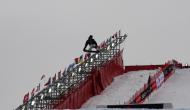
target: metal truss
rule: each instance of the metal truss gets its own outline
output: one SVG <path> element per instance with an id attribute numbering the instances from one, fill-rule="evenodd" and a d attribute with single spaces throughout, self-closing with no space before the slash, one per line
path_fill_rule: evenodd
<path id="1" fill-rule="evenodd" d="M 60 97 L 68 96 L 72 91 L 77 89 L 80 85 L 80 84 L 86 80 L 88 79 L 86 78 L 92 74 L 89 73 L 93 70 L 91 69 L 98 69 L 102 67 L 102 63 L 103 64 L 110 60 L 114 57 L 117 57 L 117 54 L 120 50 L 120 44 L 123 43 L 127 36 L 126 34 L 123 36 L 119 36 L 115 38 L 110 37 L 110 39 L 105 42 L 106 46 L 101 49 L 99 53 L 92 54 L 88 59 L 74 67 L 73 69 L 66 72 L 64 74 L 61 78 L 57 80 L 47 87 L 38 93 L 34 96 L 25 104 L 20 105 L 16 110 L 28 110 L 32 109 L 36 110 L 37 109 L 50 109 L 54 108 L 55 105 L 60 104 L 63 100 L 64 99 Z"/>

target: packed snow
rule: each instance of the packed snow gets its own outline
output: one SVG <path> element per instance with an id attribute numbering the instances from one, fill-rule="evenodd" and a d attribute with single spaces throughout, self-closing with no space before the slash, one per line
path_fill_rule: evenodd
<path id="1" fill-rule="evenodd" d="M 139 71 L 129 72 L 119 76 L 115 77 L 113 82 L 99 95 L 95 96 L 91 98 L 84 104 L 83 104 L 82 108 L 95 108 L 97 104 L 98 105 L 116 104 L 123 104 L 129 100 L 134 93 L 142 87 L 143 87 L 144 83 L 146 83 L 148 80 L 149 75 L 152 74 L 152 75 L 156 73 L 156 70 L 148 70 L 150 71 L 145 70 L 143 71 Z"/>
<path id="2" fill-rule="evenodd" d="M 149 97 L 150 98 L 146 100 L 145 103 L 172 103 L 174 109 L 186 109 L 190 108 L 190 93 L 189 95 L 190 89 L 190 85 L 189 87 L 190 79 L 190 69 L 177 69 L 176 71 L 163 85 Z"/>
<path id="3" fill-rule="evenodd" d="M 131 96 L 134 95 L 135 91 L 139 90 L 143 85 L 143 84 L 147 82 L 149 74 L 153 74 L 156 73 L 156 70 L 152 70 L 150 71 L 137 71 L 126 73 L 115 78 L 112 84 L 105 89 L 101 94 L 93 97 L 88 100 L 82 107 L 83 108 L 89 109 L 90 108 L 95 108 L 97 104 L 98 105 L 118 104 L 122 104 L 130 99 Z M 189 95 L 190 88 L 189 84 L 190 80 L 190 69 L 177 69 L 175 73 L 157 90 L 153 92 L 150 96 L 145 102 L 146 103 L 172 103 L 174 109 L 189 109 L 190 107 L 190 93 Z"/>

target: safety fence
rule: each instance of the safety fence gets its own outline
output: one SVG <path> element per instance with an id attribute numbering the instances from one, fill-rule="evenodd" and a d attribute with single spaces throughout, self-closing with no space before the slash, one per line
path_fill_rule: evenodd
<path id="1" fill-rule="evenodd" d="M 65 96 L 65 97 L 63 96 L 61 100 L 62 100 L 62 103 L 55 105 L 54 104 L 54 109 L 77 109 L 81 107 L 87 100 L 93 96 L 100 94 L 113 80 L 114 77 L 120 75 L 124 73 L 123 59 L 122 58 L 123 51 L 120 51 L 115 57 L 104 64 L 100 67 L 93 69 L 87 79 L 81 84 L 79 88 L 73 89 L 70 91 L 69 95 Z"/>
<path id="2" fill-rule="evenodd" d="M 125 73 L 132 71 L 136 71 L 145 70 L 152 70 L 160 68 L 158 67 L 163 67 L 164 65 L 165 64 L 162 64 L 158 65 L 135 65 L 129 66 L 125 66 Z"/>
<path id="3" fill-rule="evenodd" d="M 173 60 L 166 63 L 162 66 L 162 64 L 159 68 L 158 66 L 159 70 L 152 76 L 149 76 L 148 82 L 144 84 L 144 86 L 137 91 L 136 92 L 130 99 L 129 101 L 124 104 L 142 104 L 145 100 L 145 99 L 149 97 L 151 93 L 161 87 L 162 84 L 174 73 L 176 68 L 182 68 L 182 67 L 181 63 L 176 62 L 178 61 Z M 155 69 L 157 65 L 153 66 L 152 65 L 153 69 L 155 66 Z M 146 67 L 149 68 L 150 68 L 150 67 Z"/>
<path id="4" fill-rule="evenodd" d="M 164 67 L 167 63 L 163 64 L 157 65 L 135 65 L 125 66 L 125 73 L 132 71 L 148 70 L 154 70 L 160 68 L 164 68 Z M 190 66 L 185 65 L 187 66 L 182 66 L 182 63 L 177 62 L 176 60 L 172 60 L 172 62 L 174 62 L 176 66 L 176 67 L 181 68 L 190 68 Z"/>

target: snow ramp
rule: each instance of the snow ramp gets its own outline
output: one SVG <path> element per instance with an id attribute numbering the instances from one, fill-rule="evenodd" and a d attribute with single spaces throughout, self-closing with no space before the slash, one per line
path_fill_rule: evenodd
<path id="1" fill-rule="evenodd" d="M 141 71 L 132 71 L 119 76 L 115 77 L 113 82 L 99 95 L 95 96 L 91 98 L 84 104 L 83 104 L 82 108 L 94 108 L 98 105 L 102 105 L 117 104 L 124 104 L 124 102 L 128 101 L 133 94 L 140 88 L 144 85 L 143 84 L 147 82 L 148 81 L 148 77 L 156 72 L 156 70 L 143 70 Z"/>

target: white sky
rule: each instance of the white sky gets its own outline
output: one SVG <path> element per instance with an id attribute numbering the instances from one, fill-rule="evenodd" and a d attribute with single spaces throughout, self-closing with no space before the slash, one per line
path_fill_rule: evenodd
<path id="1" fill-rule="evenodd" d="M 189 0 L 59 0 L 26 0 L 7 0 L 5 1 L 0 1 L 0 75 L 1 73 L 0 84 L 1 89 L 0 94 L 1 99 L 0 104 L 1 109 L 7 110 L 15 108 L 22 103 L 23 95 L 34 88 L 40 80 L 41 75 L 52 76 L 61 69 L 64 68 L 72 62 L 74 58 L 82 54 L 82 49 L 86 40 L 90 34 L 94 35 L 98 43 L 107 38 L 121 28 L 122 32 L 129 33 L 129 36 L 123 46 L 125 49 L 124 57 L 126 65 L 137 64 L 155 64 L 164 63 L 166 60 L 174 58 L 184 63 L 190 63 L 189 41 L 190 20 L 189 6 L 190 2 Z"/>

